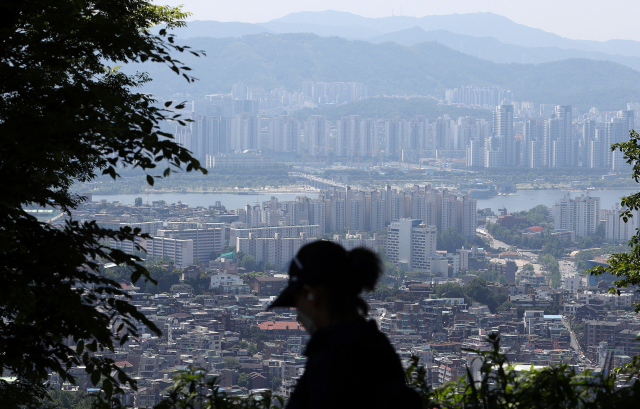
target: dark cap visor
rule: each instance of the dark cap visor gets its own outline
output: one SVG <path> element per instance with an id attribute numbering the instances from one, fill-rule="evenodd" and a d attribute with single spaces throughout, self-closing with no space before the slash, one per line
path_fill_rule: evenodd
<path id="1" fill-rule="evenodd" d="M 273 308 L 280 308 L 293 307 L 295 306 L 294 297 L 295 293 L 302 287 L 302 283 L 298 282 L 294 283 L 290 282 L 287 286 L 273 302 L 267 307 L 267 311 Z"/>

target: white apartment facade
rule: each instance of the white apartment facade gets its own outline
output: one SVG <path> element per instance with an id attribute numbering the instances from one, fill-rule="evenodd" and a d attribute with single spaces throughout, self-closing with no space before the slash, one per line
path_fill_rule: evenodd
<path id="1" fill-rule="evenodd" d="M 204 228 L 173 230 L 158 230 L 158 236 L 162 237 L 186 240 L 192 240 L 194 247 L 194 258 L 197 258 L 199 262 L 206 262 L 210 260 L 213 252 L 220 252 L 224 249 L 226 226 L 222 223 L 207 223 Z"/>
<path id="2" fill-rule="evenodd" d="M 390 261 L 397 266 L 404 268 L 409 271 L 418 270 L 432 272 L 446 273 L 448 269 L 448 263 L 446 258 L 441 257 L 437 257 L 436 247 L 437 231 L 436 226 L 428 226 L 416 219 L 401 219 L 391 223 L 388 230 L 387 247 L 387 254 Z"/>
<path id="3" fill-rule="evenodd" d="M 635 234 L 640 222 L 640 212 L 637 210 L 630 210 L 632 217 L 626 221 L 620 217 L 624 209 L 619 207 L 617 203 L 614 209 L 603 209 L 600 213 L 600 220 L 604 221 L 605 225 L 605 238 L 610 241 L 620 243 L 629 241 Z"/>
<path id="4" fill-rule="evenodd" d="M 552 209 L 552 213 L 554 221 L 554 228 L 557 230 L 564 230 L 573 231 L 577 237 L 583 237 L 591 234 L 595 234 L 600 220 L 600 197 L 590 197 L 588 193 L 572 199 L 567 195 L 554 203 Z"/>
<path id="5" fill-rule="evenodd" d="M 194 256 L 194 245 L 193 240 L 176 239 L 164 237 L 154 237 L 151 239 L 147 240 L 147 256 L 151 258 L 162 258 L 166 257 L 174 261 L 176 265 L 182 268 L 185 268 L 193 264 Z"/>

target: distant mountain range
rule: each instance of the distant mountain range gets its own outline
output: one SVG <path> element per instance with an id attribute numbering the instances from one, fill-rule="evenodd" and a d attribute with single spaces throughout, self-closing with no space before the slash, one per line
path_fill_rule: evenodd
<path id="1" fill-rule="evenodd" d="M 409 46 L 388 42 L 378 44 L 335 37 L 322 37 L 312 34 L 276 34 L 262 33 L 236 38 L 232 37 L 220 38 L 204 37 L 192 38 L 186 41 L 194 49 L 207 51 L 207 57 L 196 58 L 185 55 L 178 57 L 193 69 L 193 75 L 201 80 L 190 86 L 165 67 L 158 64 L 126 67 L 127 70 L 142 69 L 149 72 L 154 81 L 145 86 L 144 91 L 166 96 L 178 93 L 204 94 L 230 91 L 231 85 L 239 81 L 253 85 L 261 85 L 267 88 L 284 87 L 290 90 L 300 89 L 303 81 L 356 81 L 368 84 L 371 95 L 388 95 L 443 94 L 445 89 L 464 85 L 487 86 L 495 85 L 513 90 L 517 100 L 542 103 L 571 104 L 584 111 L 594 105 L 603 110 L 623 109 L 627 101 L 637 101 L 640 94 L 640 72 L 616 63 L 583 59 L 572 59 L 538 64 L 496 63 L 459 52 L 436 42 L 424 42 Z M 192 31 L 203 27 L 190 23 Z M 234 29 L 245 29 L 240 24 Z M 232 27 L 227 22 L 223 26 Z"/>
<path id="2" fill-rule="evenodd" d="M 509 63 L 513 62 L 527 64 L 536 64 L 572 58 L 583 58 L 602 61 L 611 61 L 619 63 L 640 71 L 640 57 L 621 55 L 613 55 L 598 51 L 588 51 L 555 47 L 528 47 L 503 43 L 492 37 L 474 37 L 469 35 L 459 34 L 444 30 L 436 30 L 426 31 L 419 27 L 412 28 L 385 34 L 367 39 L 374 43 L 393 42 L 404 45 L 411 46 L 423 42 L 434 41 L 447 46 L 455 50 L 484 59 L 500 63 Z"/>
<path id="3" fill-rule="evenodd" d="M 379 18 L 367 18 L 349 13 L 332 11 L 306 12 L 293 13 L 261 25 L 270 30 L 279 31 L 276 27 L 283 24 L 287 24 L 301 26 L 306 25 L 344 27 L 362 27 L 377 31 L 381 34 L 404 30 L 415 27 L 419 27 L 426 31 L 437 30 L 446 30 L 458 34 L 462 34 L 477 37 L 492 37 L 503 43 L 532 47 L 554 47 L 587 51 L 594 51 L 640 57 L 640 42 L 623 40 L 613 40 L 602 42 L 583 40 L 574 40 L 562 37 L 555 34 L 516 23 L 505 17 L 491 13 L 477 13 L 427 16 L 421 18 L 404 16 L 398 16 Z M 369 38 L 368 33 L 359 38 Z"/>
<path id="4" fill-rule="evenodd" d="M 420 18 L 400 16 L 373 19 L 343 12 L 326 11 L 293 13 L 279 19 L 259 24 L 207 21 L 190 21 L 187 27 L 177 30 L 176 34 L 181 38 L 206 37 L 241 37 L 245 35 L 264 33 L 311 33 L 324 37 L 334 36 L 380 43 L 389 41 L 409 46 L 428 41 L 435 41 L 458 51 L 495 62 L 504 63 L 531 63 L 536 64 L 572 58 L 581 58 L 617 62 L 640 71 L 640 42 L 623 40 L 613 40 L 602 42 L 570 39 L 513 22 L 505 17 L 490 13 L 481 13 L 428 16 Z"/>

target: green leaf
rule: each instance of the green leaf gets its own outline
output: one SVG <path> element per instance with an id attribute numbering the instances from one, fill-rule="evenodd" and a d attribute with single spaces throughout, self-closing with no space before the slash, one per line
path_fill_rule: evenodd
<path id="1" fill-rule="evenodd" d="M 121 384 L 126 384 L 124 383 L 128 382 L 128 377 L 125 372 L 119 371 L 118 374 L 118 380 L 119 380 Z"/>
<path id="2" fill-rule="evenodd" d="M 93 385 L 96 386 L 99 384 L 101 378 L 101 374 L 98 368 L 91 373 L 91 374 L 90 378 Z"/>
<path id="3" fill-rule="evenodd" d="M 105 393 L 108 398 L 112 396 L 113 389 L 113 385 L 111 381 L 109 379 L 105 379 L 102 384 L 102 389 Z"/>
<path id="4" fill-rule="evenodd" d="M 169 64 L 181 71 L 182 64 L 174 54 L 188 49 L 151 33 L 152 27 L 172 28 L 182 25 L 187 14 L 174 7 L 158 6 L 147 0 L 72 0 L 68 1 L 31 0 L 27 1 L 5 1 L 0 4 L 2 40 L 0 56 L 0 180 L 4 181 L 0 201 L 0 311 L 5 312 L 0 339 L 1 369 L 10 369 L 19 382 L 0 382 L 0 408 L 42 407 L 49 373 L 57 373 L 64 382 L 75 383 L 68 371 L 82 361 L 89 375 L 98 367 L 108 374 L 110 360 L 94 353 L 99 349 L 109 349 L 120 335 L 113 334 L 112 322 L 140 323 L 159 333 L 157 326 L 132 305 L 117 281 L 96 272 L 99 262 L 113 262 L 121 268 L 135 267 L 141 261 L 105 246 L 111 240 L 135 240 L 132 233 L 101 228 L 94 222 L 81 223 L 66 217 L 77 211 L 81 203 L 74 193 L 81 184 L 94 182 L 100 174 L 118 180 L 120 168 L 140 168 L 145 175 L 155 166 L 149 155 L 171 159 L 178 154 L 188 163 L 195 159 L 172 139 L 158 138 L 159 125 L 173 114 L 139 89 L 151 78 L 147 73 L 129 74 L 118 68 L 133 61 L 146 61 L 170 72 Z M 60 217 L 55 225 L 37 220 L 22 210 L 26 203 L 56 209 Z M 68 339 L 77 340 L 75 353 L 69 349 Z M 128 328 L 135 333 L 135 324 Z"/>
<path id="5" fill-rule="evenodd" d="M 147 181 L 148 184 L 152 186 L 154 185 L 154 179 L 151 175 L 147 175 L 146 177 Z"/>

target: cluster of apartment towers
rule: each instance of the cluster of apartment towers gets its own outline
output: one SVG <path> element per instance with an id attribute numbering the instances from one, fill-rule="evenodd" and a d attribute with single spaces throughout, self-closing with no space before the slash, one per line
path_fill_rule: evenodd
<path id="1" fill-rule="evenodd" d="M 587 118 L 582 125 L 582 135 L 575 131 L 572 119 L 572 107 L 568 105 L 558 105 L 548 119 L 534 118 L 524 120 L 521 134 L 514 137 L 513 114 L 513 105 L 500 105 L 494 110 L 492 137 L 483 140 L 480 138 L 472 139 L 467 149 L 466 158 L 468 167 L 503 167 L 522 166 L 530 168 L 554 167 L 576 167 L 580 166 L 589 168 L 610 169 L 616 171 L 623 170 L 626 165 L 621 152 L 611 152 L 609 148 L 612 144 L 629 140 L 629 132 L 634 126 L 635 117 L 633 109 L 620 111 L 608 122 L 598 122 Z"/>
<path id="2" fill-rule="evenodd" d="M 514 126 L 514 105 L 504 104 L 494 108 L 492 121 L 469 117 L 460 117 L 454 120 L 446 114 L 431 122 L 422 115 L 411 119 L 392 118 L 374 119 L 351 115 L 332 122 L 322 115 L 315 115 L 301 121 L 286 115 L 262 118 L 258 113 L 243 112 L 228 116 L 193 115 L 193 122 L 177 129 L 175 135 L 177 142 L 191 150 L 198 159 L 211 166 L 216 155 L 254 151 L 291 154 L 301 160 L 330 160 L 341 159 L 348 164 L 379 164 L 385 161 L 418 162 L 424 158 L 466 158 L 466 166 L 476 168 L 512 167 L 519 166 L 531 168 L 582 167 L 621 171 L 626 165 L 620 152 L 611 152 L 609 148 L 612 144 L 628 140 L 630 131 L 634 126 L 634 110 L 622 110 L 607 122 L 598 122 L 592 119 L 583 120 L 581 133 L 572 120 L 572 106 L 558 105 L 548 118 L 525 118 L 519 131 Z M 253 109 L 240 104 L 237 109 L 241 111 Z"/>
<path id="3" fill-rule="evenodd" d="M 347 159 L 350 164 L 373 160 L 417 161 L 422 157 L 435 157 L 438 151 L 450 151 L 457 150 L 464 153 L 463 138 L 451 137 L 451 125 L 463 128 L 469 121 L 472 129 L 489 135 L 491 126 L 487 120 L 462 118 L 454 122 L 446 115 L 432 123 L 422 115 L 410 120 L 397 118 L 387 119 L 365 119 L 355 114 L 332 122 L 322 115 L 314 115 L 305 120 L 298 120 L 286 115 L 267 118 L 245 112 L 231 117 L 210 117 L 196 114 L 193 122 L 177 130 L 175 136 L 177 142 L 191 151 L 202 163 L 213 163 L 211 158 L 215 155 L 237 153 L 254 150 L 263 152 L 292 154 L 302 158 L 316 159 L 339 158 Z"/>
<path id="4" fill-rule="evenodd" d="M 387 239 L 388 257 L 394 264 L 408 268 L 429 270 L 428 261 L 436 257 L 436 234 L 453 227 L 469 240 L 475 238 L 477 222 L 476 200 L 444 189 L 433 189 L 429 186 L 415 186 L 402 190 L 389 187 L 365 191 L 332 186 L 322 191 L 318 199 L 299 197 L 294 201 L 279 201 L 275 198 L 253 206 L 248 205 L 243 209 L 236 210 L 240 223 L 248 229 L 260 229 L 284 224 L 318 226 L 316 231 L 321 235 L 350 231 L 351 235 L 333 238 L 348 248 L 364 246 L 376 251 L 380 243 L 355 233 L 380 232 L 389 227 Z M 232 244 L 244 252 L 256 256 L 256 261 L 268 261 L 280 266 L 285 265 L 301 245 L 310 240 L 317 239 L 306 234 L 288 238 L 286 234 L 275 235 L 257 231 L 232 232 Z"/>

